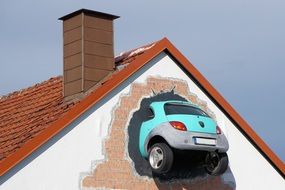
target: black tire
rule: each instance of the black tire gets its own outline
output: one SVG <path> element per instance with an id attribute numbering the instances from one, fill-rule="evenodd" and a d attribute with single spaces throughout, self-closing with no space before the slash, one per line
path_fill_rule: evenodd
<path id="1" fill-rule="evenodd" d="M 210 152 L 206 155 L 205 163 L 206 163 L 205 169 L 206 171 L 209 175 L 213 175 L 216 176 L 221 175 L 227 170 L 228 166 L 228 157 L 226 153 L 222 153 Z"/>
<path id="2" fill-rule="evenodd" d="M 148 160 L 151 168 L 154 173 L 158 174 L 162 174 L 167 173 L 171 169 L 173 162 L 173 152 L 172 150 L 167 144 L 163 143 L 157 143 L 153 145 L 152 145 L 150 149 L 149 150 L 149 156 Z M 162 155 L 162 159 L 157 159 L 156 161 L 153 159 L 159 158 L 154 156 L 156 155 L 160 155 L 160 154 Z M 156 162 L 157 160 L 161 160 L 157 162 Z"/>

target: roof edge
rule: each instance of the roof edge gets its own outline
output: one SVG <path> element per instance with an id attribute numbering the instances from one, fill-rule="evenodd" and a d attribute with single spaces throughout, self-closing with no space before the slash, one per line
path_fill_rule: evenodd
<path id="1" fill-rule="evenodd" d="M 269 147 L 257 134 L 249 125 L 221 95 L 210 83 L 193 65 L 171 42 L 167 39 L 165 39 L 167 45 L 167 49 L 174 57 L 177 61 L 183 65 L 184 69 L 186 69 L 190 75 L 194 78 L 207 94 L 218 106 L 237 126 L 241 131 L 248 139 L 269 162 L 280 174 L 285 179 L 285 164 L 281 160 Z"/>
<path id="2" fill-rule="evenodd" d="M 159 43 L 164 40 L 156 42 L 154 46 L 142 54 L 137 57 L 137 59 L 127 66 L 113 77 L 97 89 L 96 88 L 96 93 L 91 93 L 80 102 L 72 108 L 60 119 L 56 121 L 32 139 L 25 144 L 15 152 L 1 162 L 0 169 L 0 176 L 2 176 L 22 161 L 47 142 L 53 137 L 58 134 L 66 127 L 82 115 L 86 111 L 102 99 L 110 92 L 118 86 L 126 79 L 133 74 L 153 58 L 165 49 L 161 43 Z"/>
<path id="3" fill-rule="evenodd" d="M 52 124 L 50 126 L 28 142 L 16 152 L 1 162 L 0 171 L 0 177 L 27 157 L 61 131 L 86 111 L 102 99 L 110 92 L 120 85 L 124 81 L 136 72 L 156 56 L 163 51 L 167 51 L 193 78 L 203 89 L 207 94 L 224 112 L 237 126 L 241 131 L 278 172 L 285 179 L 285 165 L 279 158 L 266 144 L 251 128 L 246 122 L 234 109 L 217 91 L 190 62 L 167 38 L 163 38 L 163 39 L 155 43 L 155 45 L 144 53 L 118 73 L 103 85 L 96 90 L 96 93 L 92 93 L 76 105 L 61 118 Z"/>

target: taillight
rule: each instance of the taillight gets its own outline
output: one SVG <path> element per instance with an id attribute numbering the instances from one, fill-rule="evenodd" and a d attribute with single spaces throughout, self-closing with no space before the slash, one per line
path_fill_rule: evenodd
<path id="1" fill-rule="evenodd" d="M 178 130 L 185 131 L 187 131 L 187 129 L 185 125 L 181 122 L 177 121 L 171 121 L 170 123 L 172 127 Z"/>
<path id="2" fill-rule="evenodd" d="M 222 132 L 222 131 L 218 125 L 216 128 L 216 132 L 217 134 L 221 134 Z"/>

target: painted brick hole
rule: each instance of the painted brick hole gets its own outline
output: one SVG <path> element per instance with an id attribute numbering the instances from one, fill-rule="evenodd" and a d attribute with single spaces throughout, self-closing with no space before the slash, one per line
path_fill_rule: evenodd
<path id="1" fill-rule="evenodd" d="M 191 93 L 185 81 L 169 78 L 153 77 L 149 77 L 144 84 L 137 83 L 133 83 L 129 94 L 121 96 L 119 102 L 118 106 L 114 108 L 113 112 L 112 124 L 110 129 L 109 136 L 105 142 L 105 160 L 97 165 L 90 175 L 84 177 L 81 182 L 82 189 L 161 189 L 175 189 L 180 190 L 184 189 L 215 190 L 226 190 L 235 189 L 235 185 L 233 176 L 232 183 L 225 182 L 221 176 L 216 177 L 207 175 L 202 167 L 197 167 L 195 156 L 190 154 L 189 157 L 182 156 L 179 161 L 175 162 L 172 170 L 167 176 L 154 176 L 146 160 L 139 155 L 138 144 L 139 127 L 145 118 L 143 110 L 153 101 L 160 101 L 172 99 L 179 100 L 188 100 L 198 105 L 213 118 L 216 116 L 209 110 L 206 103 L 198 98 L 194 93 Z M 189 162 L 194 163 L 189 165 Z"/>

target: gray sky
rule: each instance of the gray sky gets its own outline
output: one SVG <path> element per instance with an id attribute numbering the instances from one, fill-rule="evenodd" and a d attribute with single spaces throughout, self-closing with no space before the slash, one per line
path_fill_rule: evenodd
<path id="1" fill-rule="evenodd" d="M 282 120 L 284 115 L 285 81 L 285 1 L 281 0 L 241 0 L 237 1 L 221 0 L 206 0 L 198 1 L 182 0 L 178 1 L 152 0 L 137 1 L 131 0 L 110 0 L 104 1 L 92 0 L 52 0 L 46 1 L 32 0 L 14 1 L 0 1 L 0 95 L 24 88 L 54 76 L 62 74 L 62 25 L 57 19 L 62 16 L 81 8 L 91 9 L 121 16 L 121 18 L 115 21 L 115 54 L 167 37 L 176 46 L 230 103 L 284 162 L 285 161 L 284 140 L 285 129 Z"/>

